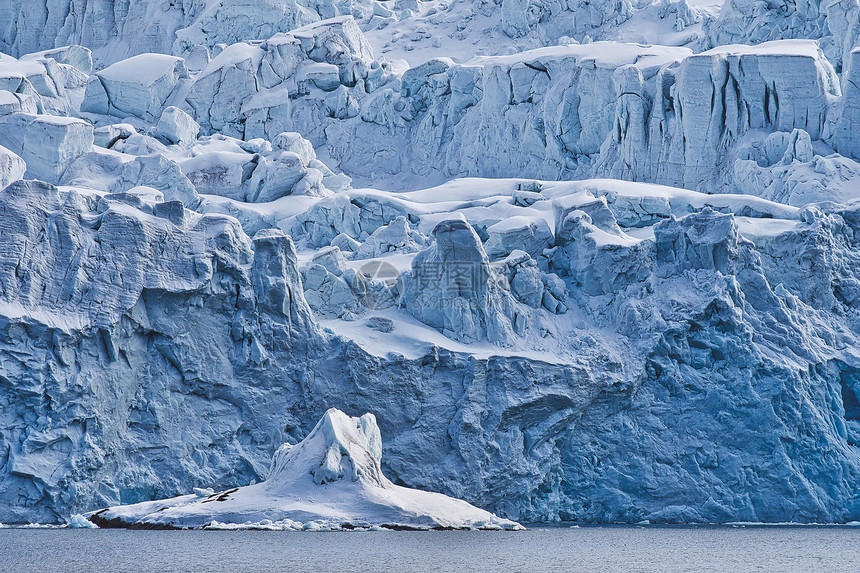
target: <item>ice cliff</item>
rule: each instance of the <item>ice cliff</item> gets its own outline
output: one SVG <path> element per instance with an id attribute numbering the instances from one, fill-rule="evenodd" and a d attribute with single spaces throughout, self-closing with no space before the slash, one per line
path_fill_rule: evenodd
<path id="1" fill-rule="evenodd" d="M 220 492 L 267 478 L 274 443 L 303 444 L 277 454 L 282 461 L 326 433 L 313 425 L 330 409 L 377 415 L 383 444 L 367 438 L 374 465 L 397 485 L 455 496 L 508 519 L 608 522 L 860 521 L 860 348 L 859 57 L 849 32 L 854 2 L 788 3 L 780 11 L 759 2 L 580 2 L 424 2 L 249 5 L 227 1 L 132 5 L 8 3 L 1 7 L 0 103 L 0 522 L 58 521 L 71 514 L 165 498 L 212 486 Z M 668 27 L 667 46 L 633 43 Z M 749 46 L 749 25 L 771 21 Z"/>
<path id="2" fill-rule="evenodd" d="M 727 0 L 719 16 L 709 31 L 710 42 L 716 45 L 737 42 L 740 37 L 751 43 L 758 43 L 770 40 L 789 38 L 810 38 L 819 40 L 824 50 L 839 66 L 843 64 L 843 59 L 855 47 L 860 26 L 860 4 L 855 0 L 793 0 L 782 3 L 778 9 L 773 9 L 769 3 L 761 0 Z"/>

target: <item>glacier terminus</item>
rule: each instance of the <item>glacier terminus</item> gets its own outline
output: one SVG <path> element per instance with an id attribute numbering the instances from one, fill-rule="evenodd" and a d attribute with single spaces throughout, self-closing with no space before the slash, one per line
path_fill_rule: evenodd
<path id="1" fill-rule="evenodd" d="M 860 0 L 260 0 L 3 0 L 0 4 L 0 523 L 196 528 L 329 529 L 521 529 L 520 523 L 849 523 L 860 518 Z"/>

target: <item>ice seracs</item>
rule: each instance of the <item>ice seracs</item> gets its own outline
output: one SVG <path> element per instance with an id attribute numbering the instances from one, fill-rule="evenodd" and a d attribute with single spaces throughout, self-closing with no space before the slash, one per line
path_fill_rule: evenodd
<path id="1" fill-rule="evenodd" d="M 89 151 L 93 143 L 93 127 L 88 122 L 78 119 L 51 115 L 22 113 L 21 112 L 0 116 L 0 144 L 12 151 L 23 159 L 26 164 L 28 176 L 55 183 L 59 180 L 71 163 Z"/>
<path id="2" fill-rule="evenodd" d="M 112 65 L 96 73 L 89 81 L 82 111 L 123 117 L 133 116 L 152 123 L 158 119 L 168 98 L 181 80 L 189 76 L 182 58 L 160 54 L 141 54 Z"/>
<path id="3" fill-rule="evenodd" d="M 522 529 L 516 522 L 500 518 L 465 502 L 440 494 L 402 487 L 394 484 L 383 475 L 381 467 L 382 441 L 375 417 L 371 414 L 351 418 L 337 409 L 329 409 L 305 439 L 296 445 L 284 444 L 276 451 L 266 480 L 261 483 L 218 492 L 197 494 L 100 510 L 85 515 L 89 521 L 103 527 L 199 529 L 239 529 L 243 528 L 319 530 L 381 527 L 391 529 Z"/>
<path id="4" fill-rule="evenodd" d="M 173 106 L 168 106 L 162 112 L 155 129 L 156 136 L 162 138 L 167 144 L 183 144 L 193 142 L 197 137 L 199 133 L 199 126 L 193 118 L 180 109 Z"/>
<path id="5" fill-rule="evenodd" d="M 11 183 L 20 179 L 24 176 L 26 169 L 26 165 L 23 160 L 17 155 L 4 147 L 0 146 L 0 189 L 4 188 Z"/>
<path id="6" fill-rule="evenodd" d="M 220 134 L 249 141 L 260 137 L 274 143 L 280 133 L 298 131 L 314 145 L 329 164 L 369 181 L 393 175 L 413 188 L 453 176 L 564 178 L 608 177 L 679 186 L 710 192 L 729 192 L 746 182 L 743 191 L 772 198 L 785 193 L 807 198 L 810 194 L 783 191 L 811 177 L 825 194 L 820 170 L 839 170 L 801 157 L 807 167 L 785 173 L 777 169 L 750 179 L 749 166 L 735 163 L 751 159 L 748 150 L 774 132 L 804 131 L 819 144 L 814 154 L 825 159 L 835 150 L 847 157 L 856 156 L 851 131 L 858 95 L 849 79 L 852 68 L 846 66 L 841 82 L 823 50 L 812 40 L 778 40 L 754 46 L 731 44 L 696 53 L 687 48 L 610 42 L 559 45 L 506 55 L 474 58 L 464 63 L 439 56 L 408 69 L 402 62 L 390 62 L 372 50 L 358 20 L 345 15 L 252 42 L 228 45 L 198 72 L 187 72 L 179 57 L 147 53 L 116 63 L 90 76 L 88 96 L 71 88 L 84 72 L 48 57 L 77 61 L 50 51 L 36 60 L 8 62 L 10 78 L 22 66 L 42 66 L 29 71 L 29 88 L 11 87 L 56 110 L 74 115 L 80 111 L 99 126 L 121 117 L 143 128 L 168 114 L 154 134 L 164 143 L 187 141 L 191 136 L 165 135 L 179 117 L 193 134 L 193 126 L 171 108 L 181 109 L 199 124 L 200 135 Z M 126 70 L 139 68 L 147 73 L 129 76 Z M 505 129 L 496 129 L 498 117 L 504 118 Z M 124 102 L 117 109 L 109 97 Z M 714 98 L 698 97 L 713 91 Z"/>
<path id="7" fill-rule="evenodd" d="M 486 253 L 477 234 L 464 217 L 447 219 L 437 224 L 432 233 L 434 244 L 414 257 L 405 297 L 405 306 L 413 316 L 453 338 L 468 341 L 488 340 L 502 344 L 507 343 L 514 334 L 516 314 L 511 294 L 498 287 Z"/>

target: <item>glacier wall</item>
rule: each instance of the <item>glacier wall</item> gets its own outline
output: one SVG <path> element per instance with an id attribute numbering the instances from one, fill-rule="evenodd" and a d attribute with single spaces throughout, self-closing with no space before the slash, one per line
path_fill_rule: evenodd
<path id="1" fill-rule="evenodd" d="M 732 146 L 743 136 L 754 129 L 789 133 L 801 129 L 811 141 L 823 139 L 828 128 L 828 112 L 841 95 L 839 82 L 831 66 L 812 42 L 778 42 L 754 47 L 741 46 L 718 48 L 686 58 L 676 71 L 666 71 L 659 81 L 663 90 L 650 99 L 646 94 L 634 99 L 633 94 L 642 94 L 641 80 L 634 75 L 618 83 L 620 95 L 614 132 L 598 162 L 598 172 L 613 177 L 656 182 L 695 189 L 707 185 L 724 163 L 732 166 Z M 648 147 L 648 153 L 640 153 L 643 145 Z M 659 97 L 668 92 L 670 97 Z"/>
<path id="2" fill-rule="evenodd" d="M 463 54 L 497 55 L 500 47 L 515 46 L 521 50 L 559 43 L 569 38 L 581 43 L 593 40 L 615 40 L 639 43 L 661 43 L 701 48 L 710 47 L 709 32 L 716 22 L 715 6 L 703 7 L 689 0 L 615 0 L 597 3 L 584 0 L 545 1 L 541 0 L 489 0 L 482 2 L 449 2 L 445 0 L 405 0 L 394 2 L 377 2 L 346 0 L 266 0 L 262 2 L 235 0 L 123 3 L 38 0 L 34 3 L 10 0 L 1 8 L 4 25 L 0 30 L 0 50 L 15 56 L 74 43 L 94 49 L 97 61 L 106 64 L 141 53 L 154 52 L 177 55 L 193 54 L 196 59 L 237 41 L 261 41 L 278 32 L 284 32 L 323 19 L 352 14 L 360 23 L 362 30 L 374 36 L 376 46 L 389 54 L 412 53 L 423 37 L 438 39 L 420 47 L 440 56 L 441 41 Z M 748 26 L 756 14 L 743 13 L 725 23 L 725 34 L 734 34 Z M 415 53 L 415 64 L 427 59 Z M 651 29 L 636 24 L 647 19 Z M 745 39 L 740 34 L 733 41 Z"/>
<path id="3" fill-rule="evenodd" d="M 181 203 L 127 194 L 81 194 L 38 182 L 19 181 L 2 190 L 4 252 L 2 266 L 3 362 L 3 446 L 2 521 L 56 521 L 72 506 L 142 498 L 189 484 L 188 479 L 249 480 L 264 470 L 263 452 L 268 455 L 274 428 L 245 423 L 253 414 L 242 412 L 244 400 L 261 410 L 279 391 L 257 391 L 239 398 L 225 381 L 233 379 L 231 361 L 253 360 L 261 371 L 276 346 L 287 352 L 309 347 L 319 335 L 300 290 L 291 239 L 274 231 L 249 238 L 233 218 L 187 211 Z"/>
<path id="4" fill-rule="evenodd" d="M 194 26 L 239 3 L 175 4 L 117 53 L 118 59 L 141 49 L 173 53 L 184 34 L 214 49 L 177 56 L 138 55 L 95 71 L 88 49 L 37 43 L 28 22 L 62 22 L 70 40 L 85 32 L 78 13 L 123 26 L 95 3 L 62 17 L 36 3 L 21 9 L 3 37 L 10 50 L 52 49 L 0 63 L 0 522 L 60 521 L 73 512 L 189 492 L 195 486 L 233 487 L 263 478 L 274 444 L 299 441 L 328 408 L 377 415 L 385 445 L 384 471 L 398 483 L 452 494 L 513 519 L 609 522 L 858 521 L 860 409 L 858 196 L 856 50 L 834 68 L 814 40 L 787 40 L 706 50 L 611 42 L 573 43 L 458 63 L 438 57 L 413 67 L 375 55 L 361 21 L 345 15 L 307 25 L 261 40 L 216 47 L 239 37 L 197 38 Z M 397 175 L 396 190 L 352 189 L 341 169 L 366 182 Z M 460 179 L 410 193 L 402 189 L 462 175 L 493 179 Z M 611 19 L 624 2 L 586 6 Z M 154 9 L 156 2 L 112 7 L 112 11 Z M 529 33 L 552 20 L 526 20 Z M 595 176 L 626 180 L 561 181 Z M 161 45 L 145 40 L 157 27 Z"/>
<path id="5" fill-rule="evenodd" d="M 549 330 L 539 336 L 511 329 L 509 344 L 478 351 L 440 342 L 405 351 L 390 339 L 351 336 L 337 324 L 373 329 L 387 316 L 402 340 L 402 311 L 363 310 L 357 321 L 324 321 L 307 307 L 294 244 L 278 230 L 260 231 L 251 239 L 234 218 L 199 214 L 142 192 L 109 195 L 20 180 L 3 190 L 2 368 L 3 400 L 0 514 L 3 521 L 55 521 L 70 512 L 172 495 L 206 483 L 226 487 L 263 478 L 273 444 L 301 439 L 327 407 L 378 411 L 386 449 L 386 472 L 400 483 L 445 492 L 522 520 L 655 521 L 841 521 L 857 519 L 858 450 L 856 305 L 860 297 L 856 210 L 794 209 L 749 197 L 715 196 L 606 181 L 539 185 L 533 193 L 552 203 L 559 219 L 552 250 L 538 265 L 563 278 L 571 310 L 558 321 L 542 310 L 531 316 Z M 488 293 L 461 291 L 461 296 L 480 305 L 490 297 L 512 297 L 514 286 L 499 282 Z M 433 243 L 423 261 L 460 259 L 455 250 Z M 525 348 L 542 346 L 563 354 L 531 355 Z M 481 187 L 480 180 L 464 180 L 457 191 Z M 414 209 L 413 214 L 430 225 L 436 216 Z M 637 232 L 649 227 L 654 238 L 635 239 Z M 460 211 L 478 225 L 480 211 Z M 515 195 L 515 180 L 497 192 Z"/>
<path id="6" fill-rule="evenodd" d="M 788 197 L 799 206 L 813 193 L 822 196 L 835 172 L 838 180 L 829 198 L 837 200 L 858 168 L 851 129 L 856 96 L 849 65 L 841 78 L 813 40 L 782 40 L 754 46 L 725 46 L 694 54 L 687 48 L 597 42 L 544 48 L 506 56 L 480 57 L 462 65 L 441 57 L 412 68 L 376 56 L 357 22 L 348 15 L 279 34 L 260 42 L 232 44 L 195 72 L 175 58 L 140 56 L 116 63 L 83 80 L 79 65 L 51 63 L 52 72 L 43 66 L 54 58 L 28 59 L 25 83 L 10 84 L 9 92 L 30 93 L 43 108 L 66 114 L 82 113 L 97 124 L 107 114 L 145 129 L 170 105 L 184 109 L 200 126 L 200 134 L 220 133 L 246 140 L 262 137 L 271 141 L 283 131 L 298 131 L 361 183 L 395 173 L 412 187 L 457 176 L 558 178 L 611 177 L 717 192 L 740 190 L 770 198 Z M 810 141 L 813 151 L 792 157 L 805 166 L 777 166 L 771 156 L 787 137 Z M 128 71 L 142 67 L 147 70 L 146 82 Z M 35 88 L 49 80 L 57 89 Z M 845 157 L 831 159 L 834 150 Z"/>
<path id="7" fill-rule="evenodd" d="M 511 37 L 525 36 L 539 27 L 541 33 L 556 39 L 562 36 L 568 36 L 578 39 L 606 25 L 618 25 L 630 19 L 634 11 L 633 1 L 629 0 L 615 0 L 607 2 L 593 3 L 583 0 L 576 0 L 565 2 L 543 2 L 531 0 L 502 0 L 500 4 L 502 30 Z M 576 14 L 575 18 L 565 18 L 566 13 Z"/>
<path id="8" fill-rule="evenodd" d="M 262 2 L 243 0 L 196 0 L 141 2 L 114 2 L 110 0 L 91 2 L 46 0 L 37 2 L 20 2 L 16 0 L 5 2 L 0 11 L 0 51 L 17 56 L 72 44 L 81 44 L 94 50 L 99 61 L 109 63 L 142 53 L 187 54 L 197 45 L 212 49 L 218 44 L 231 44 L 238 41 L 260 39 L 326 18 L 352 13 L 352 0 L 307 1 L 266 0 Z"/>
<path id="9" fill-rule="evenodd" d="M 790 0 L 775 7 L 772 3 L 761 0 L 727 0 L 722 8 L 718 18 L 713 22 L 708 31 L 709 41 L 714 45 L 741 43 L 755 44 L 778 39 L 800 39 L 805 38 L 818 40 L 827 55 L 839 69 L 850 52 L 855 47 L 860 29 L 860 4 L 855 0 Z"/>

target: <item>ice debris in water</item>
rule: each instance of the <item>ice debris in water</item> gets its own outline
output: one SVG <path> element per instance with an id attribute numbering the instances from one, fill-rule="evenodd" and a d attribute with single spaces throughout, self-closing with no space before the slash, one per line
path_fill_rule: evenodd
<path id="1" fill-rule="evenodd" d="M 68 524 L 68 528 L 97 528 L 98 526 L 80 514 L 75 514 L 70 517 Z"/>

